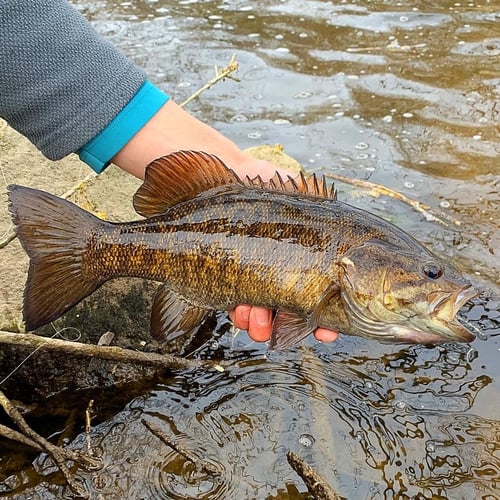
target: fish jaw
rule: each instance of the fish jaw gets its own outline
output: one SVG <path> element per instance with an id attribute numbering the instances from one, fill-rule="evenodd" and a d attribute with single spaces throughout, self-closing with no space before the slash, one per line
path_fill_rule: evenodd
<path id="1" fill-rule="evenodd" d="M 434 299 L 429 302 L 429 316 L 426 318 L 416 317 L 410 319 L 408 326 L 402 325 L 391 325 L 391 329 L 394 335 L 403 342 L 429 344 L 454 341 L 469 343 L 475 339 L 475 335 L 455 318 L 464 303 L 478 295 L 478 290 L 471 286 L 467 286 L 453 293 L 439 293 Z"/>
<path id="2" fill-rule="evenodd" d="M 433 321 L 431 327 L 433 331 L 425 330 L 418 328 L 414 328 L 410 325 L 389 325 L 389 332 L 392 337 L 391 342 L 401 343 L 422 344 L 434 344 L 448 342 L 459 342 L 470 343 L 476 338 L 468 329 L 457 321 L 449 322 L 445 323 Z"/>

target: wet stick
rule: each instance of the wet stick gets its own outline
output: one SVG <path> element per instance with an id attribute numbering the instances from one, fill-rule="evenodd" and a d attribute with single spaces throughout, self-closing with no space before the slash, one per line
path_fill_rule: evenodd
<path id="1" fill-rule="evenodd" d="M 175 442 L 174 439 L 165 434 L 160 428 L 144 419 L 140 420 L 148 429 L 154 435 L 188 461 L 192 463 L 200 470 L 208 474 L 214 474 L 218 475 L 221 471 L 219 467 L 217 467 L 211 463 L 203 460 L 180 444 Z"/>
<path id="2" fill-rule="evenodd" d="M 114 346 L 102 346 L 92 345 L 38 336 L 30 334 L 16 334 L 0 331 L 0 344 L 7 344 L 33 348 L 34 349 L 52 349 L 62 354 L 67 353 L 74 355 L 82 355 L 93 359 L 95 358 L 120 362 L 140 363 L 145 365 L 166 367 L 174 369 L 185 369 L 198 368 L 202 366 L 211 367 L 210 363 L 203 364 L 196 361 L 166 354 L 147 353 L 138 351 L 134 351 Z M 13 375 L 12 372 L 9 377 Z"/>
<path id="3" fill-rule="evenodd" d="M 78 453 L 72 450 L 63 449 L 51 443 L 43 437 L 31 429 L 13 403 L 4 394 L 0 389 L 0 404 L 9 417 L 28 439 L 28 441 L 32 441 L 37 445 L 36 448 L 41 449 L 52 457 L 74 494 L 84 498 L 88 498 L 88 494 L 78 482 L 74 478 L 66 463 L 68 459 L 86 466 L 94 467 L 100 465 L 100 461 L 91 457 Z M 10 440 L 17 433 L 10 433 Z M 23 444 L 28 444 L 25 439 Z"/>
<path id="4" fill-rule="evenodd" d="M 288 463 L 303 480 L 311 494 L 315 500 L 342 500 L 342 497 L 336 494 L 320 475 L 303 460 L 294 453 L 288 451 L 287 456 Z"/>

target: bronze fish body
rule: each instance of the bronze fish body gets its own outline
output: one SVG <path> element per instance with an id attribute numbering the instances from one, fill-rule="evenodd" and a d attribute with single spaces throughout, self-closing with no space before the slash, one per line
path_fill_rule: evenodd
<path id="1" fill-rule="evenodd" d="M 145 219 L 127 223 L 113 223 L 101 220 L 73 204 L 48 193 L 16 185 L 8 186 L 10 210 L 17 234 L 31 261 L 24 295 L 23 314 L 27 330 L 33 330 L 57 318 L 110 279 L 120 277 L 138 277 L 161 282 L 153 304 L 151 330 L 153 336 L 168 340 L 194 330 L 212 310 L 228 310 L 241 303 L 277 309 L 270 346 L 281 350 L 295 344 L 319 326 L 348 334 L 395 342 L 433 343 L 443 341 L 471 341 L 475 336 L 455 318 L 460 306 L 478 293 L 457 271 L 439 259 L 407 233 L 377 216 L 339 201 L 323 180 L 314 177 L 283 180 L 278 174 L 266 184 L 259 179 L 242 181 L 216 157 L 205 153 L 185 151 L 162 157 L 147 167 L 145 181 L 134 197 L 134 207 Z"/>

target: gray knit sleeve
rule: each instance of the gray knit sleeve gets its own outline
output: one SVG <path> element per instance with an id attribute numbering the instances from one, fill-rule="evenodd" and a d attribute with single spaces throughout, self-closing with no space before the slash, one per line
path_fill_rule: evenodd
<path id="1" fill-rule="evenodd" d="M 58 159 L 77 150 L 104 129 L 110 122 L 131 99 L 146 79 L 144 72 L 136 66 L 111 44 L 99 36 L 82 15 L 64 0 L 0 0 L 0 116 L 30 140 L 50 159 Z"/>

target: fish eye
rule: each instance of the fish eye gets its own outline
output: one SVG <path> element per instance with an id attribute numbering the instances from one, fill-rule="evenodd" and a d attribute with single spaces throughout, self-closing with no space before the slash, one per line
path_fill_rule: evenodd
<path id="1" fill-rule="evenodd" d="M 423 265 L 423 266 L 422 270 L 424 275 L 428 278 L 432 280 L 438 279 L 438 278 L 442 276 L 443 272 L 443 270 L 442 266 L 433 262 L 428 262 Z"/>

